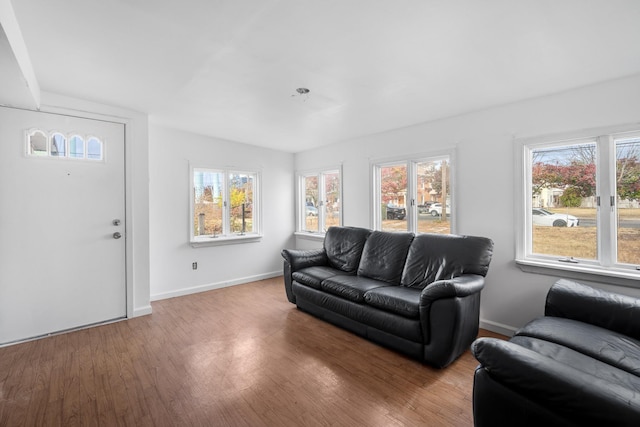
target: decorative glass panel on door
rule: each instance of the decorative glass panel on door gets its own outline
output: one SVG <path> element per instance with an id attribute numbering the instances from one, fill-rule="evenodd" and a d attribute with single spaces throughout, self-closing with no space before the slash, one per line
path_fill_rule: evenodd
<path id="1" fill-rule="evenodd" d="M 83 138 L 77 135 L 75 135 L 70 138 L 69 145 L 69 157 L 74 158 L 85 158 L 85 142 Z"/>
<path id="2" fill-rule="evenodd" d="M 87 142 L 87 158 L 93 160 L 102 160 L 103 156 L 103 145 L 101 140 L 95 137 L 90 137 Z"/>
<path id="3" fill-rule="evenodd" d="M 66 157 L 66 137 L 60 133 L 54 133 L 51 138 L 50 151 L 51 156 L 60 157 Z"/>
<path id="4" fill-rule="evenodd" d="M 28 139 L 28 154 L 35 156 L 47 156 L 47 137 L 44 132 L 40 131 L 34 131 L 29 134 Z"/>

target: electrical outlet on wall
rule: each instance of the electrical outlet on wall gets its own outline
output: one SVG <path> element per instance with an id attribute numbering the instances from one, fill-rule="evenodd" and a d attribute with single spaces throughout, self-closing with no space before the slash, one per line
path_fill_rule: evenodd
<path id="1" fill-rule="evenodd" d="M 197 270 L 198 266 L 197 262 L 192 262 L 192 268 L 193 270 Z"/>

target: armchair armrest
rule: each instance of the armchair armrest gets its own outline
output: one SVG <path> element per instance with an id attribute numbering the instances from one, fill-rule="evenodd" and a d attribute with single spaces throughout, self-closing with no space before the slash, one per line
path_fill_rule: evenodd
<path id="1" fill-rule="evenodd" d="M 291 265 L 292 271 L 300 270 L 300 269 L 312 266 L 323 265 L 327 265 L 328 259 L 324 249 L 304 250 L 283 249 L 281 253 L 282 257 Z"/>
<path id="2" fill-rule="evenodd" d="M 485 281 L 484 277 L 480 275 L 470 274 L 465 274 L 451 279 L 435 281 L 424 288 L 421 293 L 420 306 L 428 306 L 434 301 L 439 299 L 457 297 L 464 297 L 479 292 L 483 289 Z"/>
<path id="3" fill-rule="evenodd" d="M 618 426 L 636 425 L 640 412 L 640 403 L 634 390 L 604 380 L 513 343 L 493 338 L 479 338 L 472 344 L 471 351 L 481 364 L 478 370 L 483 370 L 494 380 L 524 397 L 570 419 L 578 421 L 577 425 L 614 425 Z"/>
<path id="4" fill-rule="evenodd" d="M 563 279 L 556 282 L 550 289 L 547 295 L 545 306 L 545 315 L 549 316 L 566 318 L 584 322 L 623 334 L 640 340 L 640 299 L 596 289 L 573 281 Z"/>

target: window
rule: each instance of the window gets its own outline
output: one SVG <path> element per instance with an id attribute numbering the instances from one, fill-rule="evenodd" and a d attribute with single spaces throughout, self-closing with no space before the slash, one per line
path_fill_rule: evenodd
<path id="1" fill-rule="evenodd" d="M 259 199 L 259 172 L 238 171 L 222 169 L 192 168 L 191 237 L 191 243 L 216 243 L 215 240 L 224 241 L 243 239 L 248 240 L 260 237 Z"/>
<path id="2" fill-rule="evenodd" d="M 99 160 L 103 160 L 104 154 L 103 142 L 98 138 L 94 136 L 90 136 L 85 140 L 83 136 L 75 134 L 68 137 L 61 132 L 55 131 L 48 134 L 40 130 L 31 130 L 27 135 L 26 147 L 28 156 L 47 157 L 62 159 Z"/>
<path id="3" fill-rule="evenodd" d="M 324 233 L 329 227 L 341 225 L 341 173 L 339 168 L 334 169 L 302 173 L 298 175 L 298 192 L 299 196 L 298 215 L 298 231 L 309 233 Z"/>
<path id="4" fill-rule="evenodd" d="M 66 137 L 62 134 L 57 132 L 52 135 L 51 139 L 50 154 L 52 156 L 66 157 Z"/>
<path id="5" fill-rule="evenodd" d="M 28 135 L 27 144 L 28 144 L 27 149 L 28 154 L 34 156 L 46 156 L 48 151 L 47 148 L 47 144 L 48 140 L 47 136 L 44 132 L 36 130 L 32 132 Z"/>
<path id="6" fill-rule="evenodd" d="M 101 160 L 102 156 L 102 142 L 98 138 L 94 137 L 90 137 L 87 142 L 87 158 L 94 160 Z"/>
<path id="7" fill-rule="evenodd" d="M 81 136 L 75 135 L 70 138 L 69 145 L 69 156 L 73 158 L 85 158 L 85 141 Z"/>
<path id="8" fill-rule="evenodd" d="M 614 138 L 615 150 L 615 181 L 616 185 L 615 196 L 616 215 L 614 222 L 616 231 L 615 238 L 617 243 L 616 248 L 617 262 L 627 264 L 640 265 L 640 219 L 640 134 L 632 136 Z"/>
<path id="9" fill-rule="evenodd" d="M 524 141 L 522 145 L 524 171 L 523 178 L 524 197 L 520 208 L 523 218 L 519 222 L 521 229 L 517 255 L 519 263 L 540 263 L 551 268 L 589 272 L 597 274 L 613 274 L 617 271 L 621 277 L 637 274 L 637 268 L 640 264 L 640 132 L 634 133 L 605 133 L 587 137 L 557 141 Z"/>
<path id="10" fill-rule="evenodd" d="M 410 231 L 418 233 L 433 233 L 448 234 L 452 232 L 453 207 L 451 185 L 452 151 L 445 154 L 421 157 L 412 159 L 373 163 L 374 195 L 373 220 L 375 229 L 386 231 Z"/>

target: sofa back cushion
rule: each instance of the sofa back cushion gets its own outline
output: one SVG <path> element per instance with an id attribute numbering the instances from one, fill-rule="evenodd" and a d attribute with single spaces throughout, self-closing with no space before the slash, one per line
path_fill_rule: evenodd
<path id="1" fill-rule="evenodd" d="M 358 269 L 357 274 L 363 276 L 397 285 L 399 284 L 409 248 L 414 237 L 413 233 L 404 232 L 394 233 L 396 232 L 373 231 L 366 241 Z"/>
<path id="2" fill-rule="evenodd" d="M 348 273 L 355 273 L 358 267 L 365 243 L 371 231 L 365 228 L 351 227 L 330 227 L 325 234 L 324 243 L 324 247 L 328 260 L 329 266 Z"/>
<path id="3" fill-rule="evenodd" d="M 492 256 L 493 248 L 492 240 L 484 237 L 436 234 L 420 234 L 414 238 L 407 256 L 407 260 L 402 274 L 401 285 L 411 287 L 423 288 L 435 281 L 449 279 L 465 274 L 474 274 L 486 276 Z"/>

